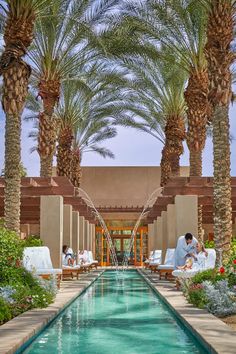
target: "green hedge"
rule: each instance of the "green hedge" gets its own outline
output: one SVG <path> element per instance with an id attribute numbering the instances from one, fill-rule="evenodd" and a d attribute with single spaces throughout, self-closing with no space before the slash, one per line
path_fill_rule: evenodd
<path id="1" fill-rule="evenodd" d="M 25 240 L 20 240 L 17 234 L 2 227 L 0 227 L 0 324 L 1 324 L 18 315 L 30 309 L 38 307 L 46 307 L 53 302 L 57 290 L 56 285 L 56 281 L 52 279 L 48 280 L 44 280 L 25 270 L 22 265 L 22 260 L 24 247 L 35 246 L 41 246 L 42 242 L 37 237 L 32 236 Z"/>

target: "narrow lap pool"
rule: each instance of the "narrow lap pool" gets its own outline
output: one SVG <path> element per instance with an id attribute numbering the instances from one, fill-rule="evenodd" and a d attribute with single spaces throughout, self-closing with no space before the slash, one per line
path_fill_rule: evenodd
<path id="1" fill-rule="evenodd" d="M 153 291 L 142 277 L 135 271 L 127 271 L 117 276 L 115 271 L 107 271 L 60 315 L 33 341 L 29 347 L 21 352 L 35 354 L 48 353 L 73 354 L 77 353 L 82 354 L 156 354 L 207 353 L 177 321 L 169 309 Z"/>

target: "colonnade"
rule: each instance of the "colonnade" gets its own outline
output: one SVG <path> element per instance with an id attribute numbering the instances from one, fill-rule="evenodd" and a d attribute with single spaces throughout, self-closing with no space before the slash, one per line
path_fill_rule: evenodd
<path id="1" fill-rule="evenodd" d="M 93 224 L 80 215 L 78 211 L 74 211 L 71 205 L 63 204 L 63 196 L 41 196 L 40 201 L 40 238 L 45 246 L 49 247 L 52 261 L 54 268 L 61 268 L 61 258 L 62 246 L 65 244 L 72 248 L 74 252 L 78 255 L 79 250 L 87 250 L 92 251 L 95 256 L 95 224 Z"/>

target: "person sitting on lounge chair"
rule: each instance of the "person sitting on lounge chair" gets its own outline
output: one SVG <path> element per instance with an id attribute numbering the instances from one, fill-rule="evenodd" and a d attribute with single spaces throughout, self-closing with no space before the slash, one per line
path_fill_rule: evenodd
<path id="1" fill-rule="evenodd" d="M 74 266 L 75 261 L 69 253 L 68 255 L 68 251 L 69 247 L 67 245 L 63 245 L 62 252 L 62 265 L 67 266 Z"/>
<path id="2" fill-rule="evenodd" d="M 183 270 L 185 270 L 195 268 L 203 267 L 206 259 L 208 255 L 203 245 L 199 241 L 196 246 L 196 252 L 192 253 L 190 257 L 187 257 L 186 262 L 184 266 L 179 266 L 176 268 Z"/>

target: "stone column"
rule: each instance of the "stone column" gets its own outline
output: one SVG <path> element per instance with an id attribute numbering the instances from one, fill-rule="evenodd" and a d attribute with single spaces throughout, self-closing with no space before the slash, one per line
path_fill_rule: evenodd
<path id="1" fill-rule="evenodd" d="M 40 201 L 40 237 L 42 240 L 44 245 L 49 248 L 52 262 L 54 268 L 61 268 L 62 241 L 63 239 L 63 197 L 59 196 L 41 196 Z"/>
<path id="2" fill-rule="evenodd" d="M 79 219 L 79 250 L 81 251 L 85 249 L 84 246 L 85 229 L 85 220 L 84 216 L 80 216 Z"/>
<path id="3" fill-rule="evenodd" d="M 171 204 L 170 203 L 167 207 L 167 248 L 175 248 L 176 246 L 177 241 L 176 228 L 176 209 L 175 205 Z"/>
<path id="4" fill-rule="evenodd" d="M 67 246 L 72 248 L 72 206 L 70 205 L 64 205 L 63 214 L 63 244 Z"/>
<path id="5" fill-rule="evenodd" d="M 72 214 L 72 248 L 74 252 L 78 255 L 79 247 L 80 230 L 79 225 L 79 212 L 77 211 L 73 211 Z M 78 258 L 77 256 L 77 260 L 78 262 Z"/>
<path id="6" fill-rule="evenodd" d="M 158 250 L 162 250 L 163 238 L 162 222 L 162 218 L 160 215 L 158 218 L 157 216 L 156 225 L 156 230 L 157 236 L 156 234 L 155 249 Z"/>
<path id="7" fill-rule="evenodd" d="M 148 257 L 150 253 L 150 252 L 154 250 L 154 224 L 148 224 Z"/>
<path id="8" fill-rule="evenodd" d="M 94 258 L 95 258 L 96 250 L 96 228 L 95 224 L 92 224 L 92 250 Z"/>
<path id="9" fill-rule="evenodd" d="M 93 251 L 93 226 L 95 225 L 91 224 L 90 225 L 90 251 L 94 252 Z"/>
<path id="10" fill-rule="evenodd" d="M 182 235 L 184 235 L 188 232 L 192 233 L 197 239 L 198 235 L 198 197 L 194 195 L 178 195 L 175 197 L 175 201 L 176 225 L 176 234 L 177 238 Z"/>
<path id="11" fill-rule="evenodd" d="M 164 256 L 166 252 L 166 250 L 168 247 L 168 242 L 167 225 L 167 211 L 162 211 L 161 215 L 162 221 L 162 255 Z M 164 257 L 163 258 L 164 260 Z"/>
<path id="12" fill-rule="evenodd" d="M 89 246 L 89 221 L 85 220 L 84 237 L 84 250 L 88 250 Z"/>

